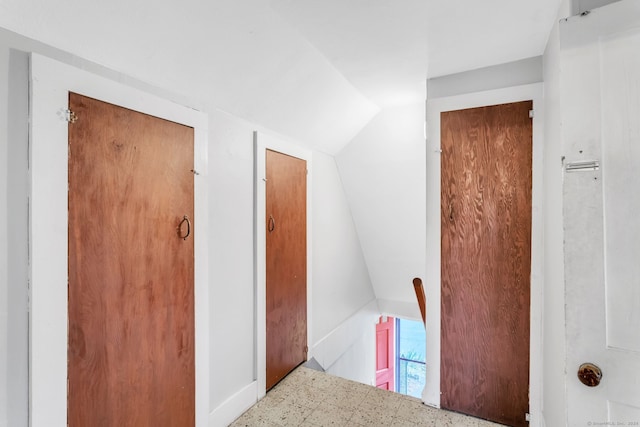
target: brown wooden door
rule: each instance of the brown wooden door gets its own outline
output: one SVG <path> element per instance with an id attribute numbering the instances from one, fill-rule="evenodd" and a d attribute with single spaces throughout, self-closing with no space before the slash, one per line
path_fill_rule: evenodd
<path id="1" fill-rule="evenodd" d="M 266 389 L 270 389 L 297 366 L 306 360 L 307 350 L 307 315 L 306 278 L 307 274 L 306 209 L 306 161 L 267 149 L 266 154 L 266 330 Z"/>
<path id="2" fill-rule="evenodd" d="M 187 222 L 177 229 L 186 214 L 194 228 L 193 167 L 193 129 L 188 127 L 72 93 L 70 97 L 70 108 L 77 116 L 77 122 L 69 124 L 69 232 L 68 421 L 70 426 L 193 426 L 195 421 L 194 307 L 194 255 L 193 236 L 180 238 L 187 233 Z"/>
<path id="3" fill-rule="evenodd" d="M 442 288 L 441 305 L 441 407 L 514 426 L 526 426 L 525 415 L 528 411 L 529 373 L 532 151 L 532 122 L 529 117 L 532 101 L 441 113 L 442 170 L 441 209 Z"/>

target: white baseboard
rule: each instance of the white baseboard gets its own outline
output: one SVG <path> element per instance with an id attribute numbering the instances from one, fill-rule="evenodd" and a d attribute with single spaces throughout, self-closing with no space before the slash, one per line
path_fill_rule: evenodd
<path id="1" fill-rule="evenodd" d="M 254 404 L 257 402 L 257 381 L 254 381 L 230 397 L 211 412 L 209 416 L 209 427 L 226 427 L 241 415 Z"/>
<path id="2" fill-rule="evenodd" d="M 366 384 L 375 384 L 375 325 L 380 313 L 375 299 L 368 303 L 324 337 L 312 346 L 312 355 L 325 370 L 329 374 Z"/>
<path id="3" fill-rule="evenodd" d="M 324 369 L 326 369 L 333 365 L 353 344 L 357 340 L 361 337 L 365 328 L 373 328 L 379 312 L 376 300 L 372 300 L 356 313 L 346 320 L 324 337 L 314 343 L 309 356 L 313 356 Z"/>

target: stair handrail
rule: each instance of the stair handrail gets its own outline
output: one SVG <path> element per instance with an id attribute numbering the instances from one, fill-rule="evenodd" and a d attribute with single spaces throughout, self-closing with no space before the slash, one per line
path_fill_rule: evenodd
<path id="1" fill-rule="evenodd" d="M 417 277 L 413 279 L 413 284 L 421 314 L 423 323 L 426 328 L 426 300 L 423 283 L 420 278 Z"/>

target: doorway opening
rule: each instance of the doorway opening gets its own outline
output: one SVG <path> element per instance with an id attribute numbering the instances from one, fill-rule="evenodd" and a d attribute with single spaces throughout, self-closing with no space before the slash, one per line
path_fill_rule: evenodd
<path id="1" fill-rule="evenodd" d="M 397 318 L 395 323 L 396 331 L 396 392 L 418 398 L 421 398 L 426 379 L 426 333 L 424 325 L 421 321 L 412 320 Z"/>
<path id="2" fill-rule="evenodd" d="M 426 333 L 424 325 L 421 321 L 381 316 L 376 326 L 376 387 L 415 397 L 421 398 L 426 379 Z"/>

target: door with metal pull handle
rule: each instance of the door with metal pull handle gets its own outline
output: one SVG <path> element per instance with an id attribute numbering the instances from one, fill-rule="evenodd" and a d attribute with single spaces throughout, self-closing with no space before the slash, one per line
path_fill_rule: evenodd
<path id="1" fill-rule="evenodd" d="M 267 149 L 265 155 L 265 209 L 264 213 L 265 253 L 265 390 L 270 389 L 290 372 L 307 359 L 308 352 L 307 327 L 307 190 L 307 164 L 305 160 Z"/>
<path id="2" fill-rule="evenodd" d="M 179 224 L 177 228 L 177 232 L 180 238 L 184 239 L 185 240 L 190 236 L 191 232 L 191 223 L 189 217 L 186 215 L 184 215 L 182 220 Z M 185 223 L 186 225 L 186 229 L 183 233 L 183 229 Z"/>
<path id="3" fill-rule="evenodd" d="M 268 225 L 268 229 L 269 233 L 273 232 L 275 229 L 275 220 L 273 216 L 271 215 L 269 216 Z"/>

